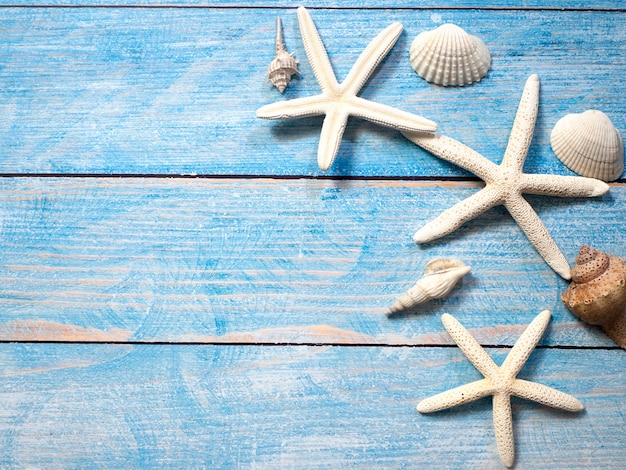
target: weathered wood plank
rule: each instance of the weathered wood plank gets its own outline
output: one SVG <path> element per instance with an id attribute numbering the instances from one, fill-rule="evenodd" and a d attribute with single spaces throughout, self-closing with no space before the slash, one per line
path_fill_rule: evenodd
<path id="1" fill-rule="evenodd" d="M 319 89 L 304 53 L 294 10 L 281 8 L 0 8 L 0 156 L 0 173 L 69 173 L 319 175 L 315 158 L 321 117 L 270 123 L 254 117 L 257 108 L 273 101 L 318 93 Z M 402 21 L 406 30 L 384 64 L 361 93 L 365 97 L 436 120 L 442 132 L 469 145 L 495 161 L 500 161 L 525 79 L 536 72 L 543 83 L 536 137 L 526 165 L 527 170 L 571 174 L 550 152 L 549 131 L 563 114 L 597 108 L 607 113 L 619 129 L 626 129 L 625 85 L 626 11 L 444 10 L 319 10 L 312 12 L 339 78 L 343 78 L 371 38 L 393 21 Z M 476 86 L 448 89 L 428 84 L 413 72 L 407 60 L 411 41 L 419 32 L 451 21 L 482 37 L 493 54 L 493 66 L 488 76 Z M 331 175 L 457 176 L 468 174 L 422 151 L 395 132 L 365 122 L 351 121 Z M 275 15 L 283 16 L 287 47 L 301 60 L 303 76 L 283 96 L 265 82 L 265 68 L 272 58 Z"/>
<path id="2" fill-rule="evenodd" d="M 0 184 L 0 340 L 125 341 L 426 344 L 450 343 L 438 319 L 443 312 L 453 313 L 486 344 L 512 345 L 521 330 L 539 312 L 547 308 L 554 313 L 552 332 L 543 344 L 606 346 L 613 345 L 599 330 L 582 325 L 564 307 L 559 298 L 567 284 L 548 267 L 503 208 L 495 208 L 440 241 L 420 246 L 412 242 L 413 233 L 443 210 L 479 190 L 479 183 L 438 183 L 379 181 L 97 178 L 28 178 L 1 178 Z M 571 263 L 583 243 L 626 257 L 625 233 L 626 186 L 613 184 L 608 195 L 596 199 L 528 198 Z M 427 262 L 436 257 L 458 257 L 472 267 L 472 272 L 449 298 L 431 303 L 417 314 L 389 320 L 383 315 L 387 307 L 420 277 Z"/>
<path id="3" fill-rule="evenodd" d="M 626 3 L 622 0 L 597 0 L 592 3 L 579 0 L 525 0 L 521 6 L 519 2 L 508 0 L 452 0 L 423 2 L 418 4 L 409 0 L 388 0 L 384 3 L 371 0 L 361 0 L 357 2 L 334 0 L 319 0 L 315 2 L 307 2 L 306 6 L 311 9 L 324 8 L 335 8 L 351 10 L 368 9 L 398 9 L 417 10 L 470 8 L 491 9 L 513 9 L 518 10 L 537 9 L 548 10 L 552 9 L 597 10 L 620 10 L 626 8 Z M 233 7 L 244 8 L 286 8 L 295 9 L 294 3 L 287 0 L 276 0 L 260 2 L 243 2 L 236 0 L 81 0 L 30 0 L 26 2 L 22 2 L 7 0 L 0 0 L 0 5 L 26 7 L 77 6 L 112 7 L 135 6 L 150 7 L 168 7 L 229 8 Z"/>
<path id="4" fill-rule="evenodd" d="M 5 468 L 51 467 L 68 468 L 114 468 L 122 463 L 125 468 L 329 468 L 501 468 L 492 429 L 491 404 L 487 398 L 456 410 L 421 416 L 414 407 L 423 398 L 481 377 L 457 348 L 167 346 L 161 345 L 28 345 L 2 344 L 0 382 L 0 465 Z M 517 457 L 516 468 L 621 469 L 626 455 L 624 407 L 626 403 L 626 355 L 620 350 L 574 350 L 536 349 L 519 377 L 555 387 L 580 399 L 586 411 L 574 415 L 517 399 L 512 400 Z M 497 364 L 503 360 L 508 350 L 489 350 Z"/>

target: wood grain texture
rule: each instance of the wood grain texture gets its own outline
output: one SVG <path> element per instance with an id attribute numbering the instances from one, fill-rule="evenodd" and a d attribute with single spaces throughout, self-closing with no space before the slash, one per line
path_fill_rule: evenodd
<path id="1" fill-rule="evenodd" d="M 564 307 L 559 299 L 567 284 L 548 267 L 503 208 L 495 208 L 439 241 L 417 246 L 412 240 L 413 232 L 447 208 L 480 189 L 480 183 L 231 179 L 3 178 L 0 193 L 0 279 L 0 339 L 7 341 L 144 341 L 207 342 L 434 344 L 451 343 L 438 320 L 443 312 L 453 313 L 486 344 L 512 345 L 525 325 L 545 308 L 554 312 L 552 332 L 543 343 L 577 346 L 612 346 L 601 331 L 579 323 Z M 626 186 L 614 183 L 609 193 L 599 199 L 528 197 L 564 254 L 572 263 L 581 245 L 586 243 L 624 258 Z M 449 256 L 461 259 L 473 269 L 449 298 L 432 302 L 410 315 L 389 319 L 383 314 L 394 300 L 420 277 L 428 260 Z"/>
<path id="2" fill-rule="evenodd" d="M 626 3 L 622 0 L 596 0 L 592 3 L 579 0 L 526 0 L 522 2 L 516 2 L 509 0 L 443 0 L 417 3 L 410 0 L 388 0 L 384 2 L 369 0 L 360 0 L 359 2 L 335 0 L 319 0 L 315 2 L 307 2 L 305 6 L 311 9 L 327 8 L 357 11 L 364 9 L 403 9 L 415 11 L 438 9 L 465 9 L 469 8 L 526 10 L 531 9 L 549 10 L 553 9 L 564 10 L 607 10 L 618 11 L 626 8 Z M 27 8 L 56 6 L 61 7 L 132 7 L 157 8 L 161 7 L 180 8 L 190 7 L 219 9 L 233 7 L 255 9 L 283 7 L 294 10 L 299 6 L 288 0 L 258 1 L 243 2 L 236 0 L 84 0 L 30 0 L 26 2 L 6 0 L 0 0 L 0 6 L 18 6 Z"/>
<path id="3" fill-rule="evenodd" d="M 127 468 L 380 468 L 501 468 L 491 422 L 491 402 L 488 398 L 445 412 L 421 416 L 415 408 L 420 399 L 481 377 L 457 348 L 168 346 L 158 345 L 26 345 L 4 344 L 0 346 L 0 357 L 5 365 L 0 382 L 0 465 L 4 468 L 48 467 L 63 468 L 123 466 Z M 621 350 L 588 352 L 577 350 L 541 349 L 534 351 L 519 377 L 553 386 L 580 399 L 586 410 L 577 414 L 560 411 L 518 399 L 512 399 L 518 468 L 619 469 L 626 455 L 624 425 L 626 355 Z M 509 350 L 489 350 L 489 354 L 500 364 Z"/>
<path id="4" fill-rule="evenodd" d="M 356 120 L 350 121 L 330 179 L 320 179 L 315 158 L 322 118 L 277 122 L 256 120 L 255 109 L 274 101 L 315 94 L 320 91 L 304 54 L 293 3 L 282 0 L 243 3 L 236 0 L 40 0 L 25 2 L 0 1 L 0 468 L 21 468 L 501 468 L 492 428 L 490 399 L 434 415 L 420 415 L 414 408 L 421 399 L 481 378 L 441 326 L 441 313 L 449 312 L 462 322 L 499 364 L 530 321 L 544 308 L 554 313 L 550 326 L 519 376 L 571 393 L 585 405 L 584 413 L 570 414 L 520 400 L 512 401 L 517 457 L 515 468 L 618 469 L 626 459 L 626 355 L 599 330 L 576 321 L 559 300 L 567 284 L 546 265 L 502 207 L 493 209 L 441 240 L 419 247 L 410 240 L 417 228 L 482 187 L 465 172 L 426 153 L 394 131 Z M 395 20 L 405 25 L 401 39 L 364 89 L 361 96 L 433 119 L 445 134 L 500 162 L 525 79 L 537 72 L 542 86 L 537 129 L 524 169 L 534 173 L 572 174 L 553 156 L 549 144 L 550 129 L 564 114 L 594 108 L 606 112 L 620 130 L 625 129 L 626 1 L 534 0 L 514 4 L 508 0 L 431 2 L 322 0 L 308 5 L 340 81 L 372 38 Z M 528 198 L 570 263 L 583 243 L 626 258 L 626 186 L 623 179 L 600 199 Z M 444 22 L 456 23 L 484 40 L 493 56 L 492 69 L 481 83 L 465 88 L 442 89 L 418 78 L 407 62 L 413 37 Z M 428 260 L 444 256 L 462 258 L 473 270 L 451 295 L 399 318 L 386 318 L 385 309 L 420 276 Z M 282 95 L 265 82 L 265 70 L 274 54 L 275 16 L 282 16 L 287 48 L 299 58 L 303 75 Z M 179 175 L 204 175 L 210 178 L 170 178 Z"/>
<path id="5" fill-rule="evenodd" d="M 0 8 L 0 84 L 0 173 L 56 173 L 256 175 L 319 175 L 315 159 L 322 118 L 270 122 L 255 118 L 256 109 L 274 101 L 315 94 L 320 91 L 306 58 L 293 9 L 279 8 Z M 620 130 L 626 128 L 624 65 L 622 57 L 626 55 L 626 11 L 453 10 L 320 10 L 312 13 L 339 79 L 343 79 L 363 49 L 378 32 L 396 20 L 406 28 L 394 49 L 361 93 L 364 97 L 428 117 L 439 124 L 440 131 L 472 147 L 494 161 L 501 161 L 525 79 L 536 72 L 543 83 L 535 140 L 526 164 L 527 171 L 573 174 L 552 155 L 548 136 L 554 124 L 565 114 L 593 108 L 606 112 Z M 466 172 L 437 159 L 404 139 L 398 132 L 354 119 L 349 124 L 335 164 L 327 174 L 343 176 L 469 176 Z M 493 55 L 492 69 L 482 82 L 470 87 L 444 88 L 429 84 L 415 75 L 408 62 L 409 45 L 419 32 L 436 27 L 443 22 L 455 22 L 483 39 Z M 282 96 L 265 81 L 266 68 L 274 54 L 275 15 L 283 16 L 286 47 L 301 61 L 302 76 Z"/>

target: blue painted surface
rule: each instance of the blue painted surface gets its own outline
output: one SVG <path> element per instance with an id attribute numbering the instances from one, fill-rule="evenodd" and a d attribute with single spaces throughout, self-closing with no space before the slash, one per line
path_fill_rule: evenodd
<path id="1" fill-rule="evenodd" d="M 423 398 L 481 377 L 457 348 L 451 348 L 183 346 L 145 345 L 0 345 L 0 357 L 13 366 L 4 372 L 0 385 L 3 408 L 0 424 L 0 464 L 5 467 L 51 466 L 105 468 L 113 466 L 135 467 L 281 468 L 412 468 L 430 465 L 445 468 L 499 468 L 499 464 L 492 426 L 490 399 L 484 399 L 455 410 L 422 416 L 414 408 Z M 623 452 L 625 419 L 623 413 L 625 355 L 622 350 L 590 352 L 541 348 L 533 353 L 519 376 L 575 395 L 586 406 L 582 413 L 562 412 L 514 398 L 513 404 L 517 468 L 622 468 L 618 457 Z M 489 350 L 496 363 L 502 362 L 508 350 Z M 596 360 L 606 365 L 598 369 Z"/>
<path id="2" fill-rule="evenodd" d="M 278 100 L 317 94 L 320 90 L 306 59 L 294 11 L 282 9 L 108 9 L 2 9 L 0 19 L 5 32 L 0 38 L 0 82 L 4 84 L 0 100 L 0 173 L 89 173 L 263 175 L 320 175 L 316 160 L 321 118 L 271 122 L 255 118 L 257 108 Z M 399 10 L 316 10 L 312 13 L 340 81 L 370 40 L 393 21 L 401 21 L 405 29 L 398 43 L 360 95 L 437 121 L 441 132 L 465 143 L 494 161 L 501 160 L 525 79 L 536 72 L 542 83 L 541 101 L 535 139 L 527 161 L 527 171 L 573 174 L 553 156 L 549 143 L 550 130 L 562 115 L 592 108 L 603 110 L 620 130 L 626 128 L 621 77 L 626 71 L 621 57 L 626 56 L 626 13 L 597 11 L 529 11 L 437 10 L 430 13 Z M 335 164 L 326 174 L 344 176 L 469 176 L 464 172 L 415 147 L 396 131 L 351 119 Z M 493 66 L 483 81 L 471 87 L 446 88 L 428 84 L 413 72 L 408 59 L 410 44 L 417 34 L 445 22 L 455 22 L 483 39 L 491 50 Z M 266 68 L 274 54 L 275 15 L 282 15 L 287 46 L 301 62 L 302 76 L 282 94 L 265 82 Z"/>
<path id="3" fill-rule="evenodd" d="M 483 186 L 464 172 L 422 151 L 395 131 L 351 120 L 330 179 L 320 179 L 315 157 L 321 118 L 269 123 L 255 118 L 255 109 L 272 101 L 316 94 L 319 89 L 304 54 L 293 5 L 282 1 L 245 4 L 238 2 L 133 2 L 62 2 L 53 1 L 0 7 L 0 468 L 40 468 L 497 468 L 500 464 L 493 435 L 489 400 L 430 416 L 415 412 L 420 399 L 480 378 L 439 323 L 442 312 L 454 314 L 499 363 L 534 316 L 545 308 L 553 312 L 552 324 L 520 376 L 574 394 L 587 408 L 577 416 L 514 399 L 513 408 L 518 468 L 620 468 L 626 458 L 624 353 L 597 328 L 581 324 L 559 301 L 567 283 L 549 269 L 503 208 L 495 208 L 435 243 L 418 246 L 410 240 L 416 229 Z M 626 128 L 624 72 L 626 19 L 623 2 L 524 2 L 523 7 L 507 1 L 419 4 L 397 0 L 384 4 L 317 1 L 312 13 L 339 79 L 343 78 L 367 43 L 390 22 L 401 21 L 406 31 L 361 95 L 438 121 L 441 131 L 499 163 L 527 75 L 538 73 L 542 83 L 538 123 L 524 170 L 535 173 L 572 174 L 551 153 L 548 133 L 562 115 L 595 107 L 607 113 L 619 129 Z M 528 198 L 570 263 L 583 243 L 626 258 L 626 186 L 621 179 L 604 197 L 592 199 Z M 420 80 L 407 63 L 412 37 L 445 22 L 455 22 L 483 39 L 492 52 L 493 67 L 482 82 L 466 88 L 443 89 Z M 473 270 L 448 298 L 435 301 L 411 314 L 390 319 L 383 314 L 389 305 L 420 276 L 428 260 L 441 256 L 462 258 Z M 303 74 L 282 96 L 265 82 L 265 68 L 272 58 L 275 15 L 282 15 L 287 48 L 297 54 Z M 208 175 L 204 178 L 170 178 L 182 175 Z"/>
<path id="4" fill-rule="evenodd" d="M 481 339 L 488 344 L 513 344 L 517 330 L 546 308 L 554 312 L 554 332 L 548 344 L 576 346 L 608 346 L 613 344 L 597 329 L 580 326 L 558 299 L 568 284 L 552 271 L 501 206 L 464 225 L 458 232 L 430 244 L 415 245 L 412 234 L 448 207 L 480 190 L 480 183 L 423 183 L 419 182 L 161 179 L 6 178 L 1 191 L 3 253 L 0 271 L 4 291 L 0 313 L 0 337 L 9 341 L 21 330 L 26 337 L 57 323 L 57 335 L 76 327 L 98 329 L 102 342 L 122 336 L 141 341 L 245 341 L 246 333 L 266 342 L 330 342 L 419 343 L 432 341 L 427 335 L 440 330 L 438 316 L 447 311 L 477 330 L 498 325 L 514 327 Z M 597 199 L 528 197 L 570 263 L 584 242 L 626 258 L 624 242 L 626 195 L 623 185 L 613 185 L 610 193 Z M 456 257 L 472 267 L 472 272 L 450 297 L 424 306 L 417 314 L 391 320 L 383 316 L 386 308 L 421 276 L 428 260 L 440 257 Z"/>
<path id="5" fill-rule="evenodd" d="M 357 11 L 361 9 L 402 9 L 419 11 L 443 8 L 450 9 L 507 9 L 522 10 L 533 9 L 611 10 L 618 11 L 625 8 L 625 3 L 621 1 L 595 0 L 593 4 L 579 0 L 564 0 L 558 1 L 536 0 L 528 0 L 521 2 L 513 2 L 509 0 L 493 0 L 487 1 L 473 0 L 467 1 L 453 0 L 424 2 L 417 4 L 408 0 L 389 0 L 385 2 L 376 2 L 372 0 L 362 0 L 358 2 L 338 1 L 327 0 L 325 1 L 308 2 L 303 5 L 310 9 L 327 8 L 352 10 Z M 285 0 L 240 2 L 236 0 L 120 0 L 43 0 L 19 1 L 1 0 L 0 5 L 28 7 L 69 6 L 90 7 L 100 7 L 104 6 L 113 7 L 173 7 L 220 8 L 243 7 L 250 8 L 287 7 L 294 10 L 301 5 Z"/>

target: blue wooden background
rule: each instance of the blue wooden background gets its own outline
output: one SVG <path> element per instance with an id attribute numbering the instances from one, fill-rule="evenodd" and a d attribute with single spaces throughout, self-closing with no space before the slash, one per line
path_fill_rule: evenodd
<path id="1" fill-rule="evenodd" d="M 534 316 L 546 308 L 554 314 L 548 330 L 519 376 L 557 388 L 580 399 L 586 410 L 576 415 L 513 399 L 517 468 L 622 468 L 626 457 L 626 355 L 598 329 L 579 322 L 559 301 L 568 284 L 547 266 L 503 208 L 494 208 L 441 240 L 418 247 L 411 235 L 446 208 L 476 192 L 483 184 L 470 174 L 419 149 L 396 131 L 351 119 L 334 166 L 322 173 L 315 162 L 321 117 L 279 122 L 256 119 L 256 108 L 275 101 L 316 94 L 319 89 L 303 50 L 294 7 L 290 2 L 110 1 L 0 2 L 0 468 L 431 468 L 501 468 L 492 428 L 490 399 L 434 415 L 420 415 L 414 408 L 423 398 L 481 377 L 444 331 L 439 318 L 446 311 L 460 320 L 499 363 Z M 622 132 L 626 127 L 626 2 L 528 1 L 520 5 L 504 0 L 419 4 L 402 0 L 380 3 L 364 0 L 356 4 L 325 0 L 308 5 L 340 81 L 374 35 L 396 20 L 405 26 L 399 41 L 360 95 L 437 121 L 441 132 L 500 162 L 526 78 L 536 72 L 542 82 L 536 134 L 525 165 L 526 172 L 573 175 L 552 153 L 548 136 L 557 119 L 568 113 L 600 108 Z M 527 197 L 571 264 L 583 243 L 626 258 L 626 187 L 623 175 L 602 198 Z M 444 88 L 424 82 L 411 70 L 407 53 L 415 35 L 449 21 L 482 38 L 492 53 L 492 68 L 482 82 L 463 88 Z M 396 318 L 386 318 L 385 309 L 420 277 L 427 262 L 436 257 L 459 257 L 473 269 L 451 296 Z M 282 16 L 286 46 L 300 60 L 302 75 L 282 95 L 265 82 L 265 69 L 274 56 L 275 16 Z"/>

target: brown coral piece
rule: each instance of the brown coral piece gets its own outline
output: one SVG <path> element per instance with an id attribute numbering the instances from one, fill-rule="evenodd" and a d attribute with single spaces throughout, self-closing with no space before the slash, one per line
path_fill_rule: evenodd
<path id="1" fill-rule="evenodd" d="M 626 349 L 626 263 L 623 259 L 613 255 L 609 255 L 584 244 L 580 249 L 575 266 L 571 269 L 572 282 L 561 297 L 566 307 L 576 316 L 587 323 L 602 326 L 607 335 L 621 347 Z"/>

